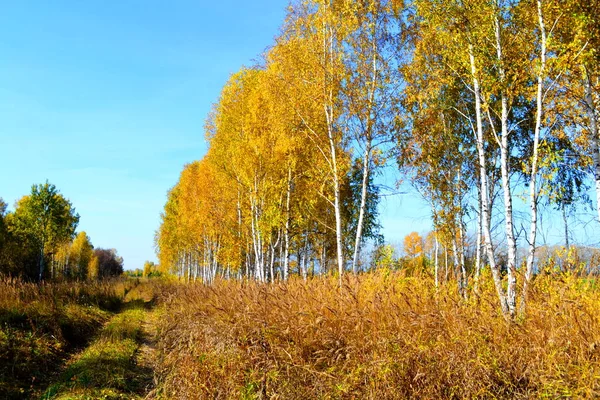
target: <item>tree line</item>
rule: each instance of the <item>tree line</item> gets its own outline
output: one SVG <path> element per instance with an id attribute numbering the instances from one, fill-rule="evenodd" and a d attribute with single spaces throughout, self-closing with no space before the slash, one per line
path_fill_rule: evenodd
<path id="1" fill-rule="evenodd" d="M 69 200 L 62 195 L 53 184 L 47 183 L 33 185 L 30 193 L 17 201 L 13 211 L 7 213 L 7 205 L 0 197 L 0 274 L 36 281 L 41 281 L 46 279 L 59 280 L 63 279 L 72 280 L 96 279 L 121 275 L 123 271 L 123 259 L 119 257 L 115 249 L 94 248 L 88 235 L 84 232 L 76 232 L 80 217 Z"/>
<path id="2" fill-rule="evenodd" d="M 538 238 L 540 207 L 555 207 L 568 223 L 569 211 L 593 202 L 585 197 L 591 183 L 600 199 L 600 161 L 598 123 L 600 119 L 600 2 L 573 0 L 411 0 L 303 0 L 291 4 L 280 33 L 258 64 L 233 74 L 206 121 L 206 137 L 210 148 L 202 159 L 185 166 L 178 182 L 170 191 L 156 239 L 160 264 L 183 278 L 210 281 L 218 274 L 269 281 L 288 278 L 292 273 L 306 277 L 308 271 L 345 273 L 366 268 L 360 257 L 367 241 L 380 241 L 377 207 L 382 189 L 374 179 L 394 163 L 402 175 L 430 205 L 433 219 L 434 267 L 436 285 L 439 271 L 438 249 L 443 247 L 453 263 L 459 292 L 466 298 L 477 291 L 484 269 L 491 275 L 502 312 L 509 318 L 525 311 L 528 289 L 539 263 Z M 471 231 L 476 236 L 475 257 L 465 256 L 465 244 Z M 525 224 L 515 216 L 515 201 L 526 204 L 528 211 Z M 527 248 L 524 256 L 519 255 L 518 247 Z"/>
<path id="3" fill-rule="evenodd" d="M 410 276 L 433 277 L 435 287 L 449 282 L 455 282 L 462 272 L 456 263 L 452 260 L 453 254 L 451 249 L 441 246 L 436 237 L 436 232 L 431 231 L 422 236 L 417 232 L 413 231 L 405 236 L 402 242 L 402 247 L 386 244 L 376 247 L 371 253 L 369 268 L 374 269 L 399 270 Z M 578 277 L 597 275 L 600 264 L 600 248 L 582 245 L 549 245 L 545 244 L 536 248 L 537 266 L 537 272 L 543 274 L 573 274 Z M 476 261 L 477 249 L 476 235 L 472 234 L 466 238 L 464 245 L 465 264 L 470 272 Z M 525 259 L 527 249 L 521 246 L 518 250 L 520 259 Z"/>

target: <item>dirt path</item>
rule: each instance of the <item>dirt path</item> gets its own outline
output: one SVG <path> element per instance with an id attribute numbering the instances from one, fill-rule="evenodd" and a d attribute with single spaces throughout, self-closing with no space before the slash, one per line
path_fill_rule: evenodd
<path id="1" fill-rule="evenodd" d="M 141 325 L 141 332 L 139 340 L 139 346 L 135 358 L 135 365 L 140 371 L 144 371 L 145 379 L 142 386 L 144 393 L 144 397 L 151 393 L 155 385 L 154 374 L 156 346 L 155 311 L 147 311 Z"/>
<path id="2" fill-rule="evenodd" d="M 41 399 L 143 399 L 153 390 L 154 383 L 155 325 L 154 299 L 150 287 L 142 283 L 133 288 L 125 297 L 121 311 L 113 316 L 105 325 L 96 339 L 87 347 L 68 361 L 63 372 L 55 383 L 49 386 Z"/>

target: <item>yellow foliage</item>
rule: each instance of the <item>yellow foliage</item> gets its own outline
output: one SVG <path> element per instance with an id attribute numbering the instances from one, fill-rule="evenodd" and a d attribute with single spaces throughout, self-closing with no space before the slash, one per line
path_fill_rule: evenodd
<path id="1" fill-rule="evenodd" d="M 423 248 L 424 242 L 422 237 L 416 232 L 412 232 L 405 237 L 403 242 L 404 246 L 404 251 L 407 257 L 414 258 L 423 255 Z"/>

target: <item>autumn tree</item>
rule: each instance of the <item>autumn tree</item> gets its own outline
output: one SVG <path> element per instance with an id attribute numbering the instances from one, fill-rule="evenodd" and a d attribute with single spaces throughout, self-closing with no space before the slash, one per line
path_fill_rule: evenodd
<path id="1" fill-rule="evenodd" d="M 340 94 L 346 70 L 343 65 L 344 57 L 344 42 L 351 29 L 345 18 L 349 16 L 349 9 L 341 2 L 306 1 L 293 5 L 283 29 L 284 33 L 278 43 L 278 60 L 284 69 L 284 79 L 288 85 L 288 101 L 296 115 L 301 119 L 304 130 L 313 143 L 322 159 L 329 184 L 323 196 L 332 206 L 335 224 L 332 228 L 335 234 L 335 247 L 337 268 L 340 279 L 345 267 L 345 258 L 343 241 L 342 203 L 341 194 L 342 182 L 349 165 L 347 149 L 348 142 L 347 131 L 341 124 L 342 118 L 342 102 Z"/>
<path id="2" fill-rule="evenodd" d="M 91 280 L 95 280 L 99 278 L 100 268 L 99 263 L 99 259 L 95 252 L 94 252 L 91 257 L 88 267 L 87 274 L 88 272 L 87 278 Z"/>
<path id="3" fill-rule="evenodd" d="M 4 245 L 7 239 L 7 229 L 5 221 L 5 217 L 6 213 L 7 205 L 0 196 L 0 254 L 2 253 Z"/>
<path id="4" fill-rule="evenodd" d="M 571 116 L 571 121 L 579 127 L 578 134 L 575 138 L 576 142 L 584 145 L 585 155 L 591 159 L 589 163 L 580 163 L 584 170 L 589 167 L 596 189 L 596 206 L 600 219 L 600 66 L 600 25 L 599 21 L 600 5 L 598 1 L 582 1 L 574 0 L 560 2 L 561 17 L 562 23 L 552 27 L 553 39 L 552 44 L 563 56 L 560 64 L 561 82 L 565 95 L 561 99 L 565 106 L 565 114 Z"/>
<path id="5" fill-rule="evenodd" d="M 158 269 L 158 267 L 154 262 L 150 261 L 145 261 L 144 264 L 142 272 L 142 276 L 146 278 L 154 276 L 160 275 L 160 273 Z"/>
<path id="6" fill-rule="evenodd" d="M 93 246 L 88 235 L 82 230 L 75 238 L 71 246 L 71 258 L 72 268 L 69 269 L 74 278 L 82 280 L 86 279 L 89 273 L 89 266 L 93 256 Z"/>
<path id="7" fill-rule="evenodd" d="M 463 298 L 479 291 L 482 268 L 489 266 L 501 309 L 507 319 L 517 317 L 519 289 L 523 306 L 536 265 L 539 204 L 570 204 L 585 190 L 584 177 L 597 153 L 597 56 L 591 49 L 597 49 L 596 5 L 552 0 L 518 1 L 389 1 L 304 0 L 291 5 L 280 35 L 255 66 L 242 68 L 230 77 L 206 122 L 207 154 L 200 160 L 186 165 L 168 197 L 156 239 L 161 268 L 170 269 L 183 279 L 210 282 L 218 275 L 253 278 L 263 282 L 285 279 L 294 271 L 306 279 L 312 273 L 336 271 L 340 278 L 347 268 L 357 272 L 360 250 L 365 240 L 377 240 L 378 170 L 387 163 L 390 138 L 394 137 L 395 156 L 403 176 L 430 205 L 433 225 L 429 252 L 434 263 L 435 285 L 439 285 L 440 249 L 444 259 L 444 277 L 448 278 L 449 262 Z M 517 197 L 526 200 L 529 213 L 516 212 L 513 203 Z M 524 244 L 528 255 L 521 258 L 516 249 Z M 523 286 L 516 279 L 521 273 Z"/>
<path id="8" fill-rule="evenodd" d="M 214 117 L 209 123 L 210 128 L 208 135 L 211 146 L 205 162 L 219 170 L 224 178 L 231 181 L 236 192 L 231 200 L 237 209 L 233 216 L 237 226 L 238 239 L 245 241 L 248 246 L 246 265 L 251 265 L 257 280 L 265 281 L 274 277 L 274 257 L 282 241 L 282 231 L 279 227 L 284 218 L 284 201 L 289 185 L 291 171 L 285 162 L 285 148 L 281 147 L 285 138 L 279 131 L 275 122 L 277 115 L 273 108 L 277 106 L 270 97 L 271 89 L 264 71 L 257 69 L 245 69 L 234 75 L 223 91 L 221 98 L 215 109 Z"/>
<path id="9" fill-rule="evenodd" d="M 14 231 L 19 235 L 31 238 L 38 250 L 38 272 L 37 277 L 40 282 L 43 278 L 46 259 L 50 253 L 57 249 L 59 245 L 72 239 L 80 217 L 75 211 L 70 202 L 59 193 L 54 185 L 47 182 L 44 184 L 32 185 L 31 194 L 20 199 L 17 203 L 12 219 Z"/>
<path id="10" fill-rule="evenodd" d="M 424 252 L 424 239 L 416 232 L 412 232 L 405 236 L 403 241 L 404 261 L 404 267 L 410 274 L 419 274 L 424 271 L 426 263 Z"/>
<path id="11" fill-rule="evenodd" d="M 372 260 L 372 267 L 378 269 L 383 268 L 392 269 L 397 266 L 397 261 L 395 255 L 395 250 L 393 246 L 389 244 L 382 244 L 373 249 Z"/>
<path id="12" fill-rule="evenodd" d="M 395 116 L 398 111 L 398 100 L 402 82 L 398 73 L 398 58 L 393 58 L 394 51 L 403 51 L 403 21 L 394 14 L 404 15 L 402 2 L 391 2 L 379 0 L 370 0 L 357 2 L 347 2 L 342 6 L 344 22 L 348 25 L 348 32 L 343 39 L 343 73 L 340 94 L 342 102 L 342 123 L 351 134 L 356 151 L 359 155 L 362 180 L 359 187 L 360 196 L 357 200 L 357 220 L 353 232 L 354 239 L 351 268 L 356 274 L 359 254 L 363 239 L 363 231 L 368 232 L 366 216 L 368 199 L 378 195 L 369 190 L 373 170 L 384 165 L 385 159 L 382 149 L 391 139 L 391 133 Z"/>
<path id="13" fill-rule="evenodd" d="M 427 1 L 415 3 L 418 17 L 414 22 L 411 40 L 414 50 L 412 60 L 403 67 L 403 76 L 407 84 L 403 99 L 405 114 L 398 119 L 396 131 L 398 164 L 415 189 L 430 205 L 436 241 L 447 250 L 452 249 L 454 267 L 459 273 L 457 281 L 461 293 L 466 296 L 467 278 L 464 251 L 466 216 L 470 211 L 469 198 L 475 193 L 480 199 L 474 213 L 482 215 L 481 204 L 488 204 L 490 172 L 488 162 L 484 163 L 484 171 L 478 171 L 475 134 L 472 91 L 465 84 L 468 74 L 464 60 L 457 57 L 464 49 L 450 28 L 440 29 L 452 8 L 448 9 Z M 471 190 L 478 187 L 478 173 L 482 176 L 486 189 L 481 197 L 481 190 Z M 485 158 L 489 157 L 489 150 L 483 153 Z"/>
<path id="14" fill-rule="evenodd" d="M 31 194 L 17 201 L 13 212 L 6 212 L 6 205 L 0 198 L 0 273 L 39 281 L 40 277 L 53 280 L 75 280 L 95 279 L 99 277 L 99 261 L 89 237 L 85 232 L 74 233 L 79 219 L 71 203 L 60 194 L 53 185 L 47 183 L 42 185 L 33 185 Z M 122 260 L 116 254 L 116 250 L 112 250 L 115 260 L 122 265 Z M 112 270 L 117 271 L 118 267 Z"/>

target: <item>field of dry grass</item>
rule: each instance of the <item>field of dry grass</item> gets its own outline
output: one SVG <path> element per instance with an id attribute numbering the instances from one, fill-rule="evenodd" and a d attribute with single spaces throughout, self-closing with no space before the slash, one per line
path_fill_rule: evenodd
<path id="1" fill-rule="evenodd" d="M 11 279 L 2 279 L 0 283 L 0 399 L 21 399 L 33 396 L 51 379 L 69 354 L 87 344 L 110 316 L 112 312 L 118 309 L 126 292 L 132 287 L 134 281 L 76 282 L 43 284 L 39 285 Z"/>
<path id="2" fill-rule="evenodd" d="M 133 280 L 92 283 L 34 285 L 5 279 L 0 284 L 0 398 L 38 398 L 43 394 L 48 398 L 143 398 L 153 375 L 156 384 L 150 398 L 288 399 L 519 398 L 597 398 L 600 394 L 600 292 L 594 280 L 571 275 L 541 275 L 536 278 L 526 317 L 510 323 L 500 314 L 491 280 L 487 276 L 478 296 L 463 300 L 453 284 L 436 289 L 428 278 L 416 278 L 385 271 L 345 277 L 342 289 L 336 277 L 319 277 L 307 280 L 293 279 L 286 283 L 266 284 L 244 281 L 219 281 L 212 285 L 170 283 L 158 280 L 141 284 Z M 150 322 L 156 337 L 148 360 L 140 363 L 141 328 Z"/>
<path id="3" fill-rule="evenodd" d="M 432 282 L 423 278 L 408 278 L 394 273 L 383 272 L 346 277 L 341 290 L 336 278 L 295 279 L 286 284 L 262 285 L 251 282 L 221 281 L 212 286 L 197 285 L 181 286 L 168 298 L 159 327 L 157 396 L 164 398 L 258 399 L 263 398 L 291 399 L 512 398 L 566 397 L 591 398 L 600 396 L 600 297 L 593 281 L 566 275 L 538 276 L 532 292 L 526 318 L 510 323 L 501 316 L 491 284 L 484 284 L 480 294 L 465 302 L 452 286 L 435 289 Z"/>

